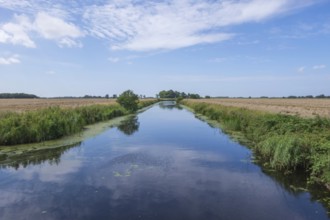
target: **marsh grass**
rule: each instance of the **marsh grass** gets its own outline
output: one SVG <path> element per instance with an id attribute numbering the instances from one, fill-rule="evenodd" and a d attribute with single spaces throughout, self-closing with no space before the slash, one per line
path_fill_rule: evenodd
<path id="1" fill-rule="evenodd" d="M 45 109 L 38 110 L 21 113 L 12 112 L 3 114 L 0 117 L 0 145 L 11 145 L 27 143 L 40 142 L 55 139 L 81 131 L 85 125 L 111 119 L 126 114 L 126 111 L 118 105 L 93 105 L 91 106 L 87 106 L 70 109 L 63 109 L 59 107 L 52 107 Z"/>
<path id="2" fill-rule="evenodd" d="M 258 159 L 263 161 L 264 165 L 270 168 L 286 172 L 292 172 L 298 169 L 307 171 L 310 175 L 309 181 L 314 182 L 322 182 L 330 187 L 330 119 L 318 117 L 312 118 L 303 118 L 296 116 L 269 113 L 241 108 L 224 106 L 215 104 L 197 103 L 185 100 L 181 103 L 191 108 L 197 113 L 204 115 L 213 120 L 218 121 L 225 132 L 232 133 L 240 133 L 246 138 L 250 148 L 255 152 Z"/>
<path id="3" fill-rule="evenodd" d="M 41 142 L 48 140 L 52 140 L 76 133 L 83 130 L 84 126 L 111 119 L 128 114 L 130 113 L 118 104 L 102 105 L 95 104 L 97 105 L 82 106 L 71 108 L 63 108 L 59 106 L 55 106 L 47 108 L 29 111 L 27 111 L 20 113 L 12 111 L 13 112 L 0 112 L 0 145 L 11 145 L 32 143 Z M 141 100 L 138 107 L 143 108 L 159 101 L 155 99 Z"/>
<path id="4" fill-rule="evenodd" d="M 45 109 L 20 113 L 16 113 L 14 112 L 3 114 L 0 119 L 0 145 L 11 145 L 27 143 L 40 142 L 55 139 L 81 131 L 84 127 L 86 125 L 114 118 L 126 114 L 126 111 L 118 105 L 94 105 L 90 106 L 86 106 L 73 109 L 63 109 L 59 107 L 52 107 Z"/>

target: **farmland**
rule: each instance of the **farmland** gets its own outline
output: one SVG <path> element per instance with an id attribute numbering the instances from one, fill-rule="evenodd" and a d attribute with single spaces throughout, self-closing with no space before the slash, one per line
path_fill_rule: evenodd
<path id="1" fill-rule="evenodd" d="M 39 142 L 56 139 L 68 135 L 76 133 L 83 130 L 84 126 L 132 113 L 132 111 L 121 106 L 113 100 L 102 99 L 98 100 L 86 99 L 66 99 L 62 100 L 48 99 L 36 99 L 24 100 L 13 99 L 11 100 L 1 100 L 0 123 L 0 145 L 13 145 L 18 144 Z M 155 99 L 146 99 L 137 103 L 137 108 L 144 108 L 158 101 Z"/>
<path id="2" fill-rule="evenodd" d="M 190 102 L 202 102 L 212 104 L 217 104 L 225 106 L 244 108 L 252 110 L 264 111 L 272 113 L 278 113 L 292 115 L 297 115 L 303 117 L 314 117 L 318 115 L 322 117 L 326 117 L 330 118 L 330 99 L 277 99 L 261 99 L 257 98 L 251 99 L 242 99 L 231 98 L 227 99 L 191 99 Z"/>
<path id="3" fill-rule="evenodd" d="M 0 112 L 14 111 L 15 112 L 21 112 L 33 110 L 45 109 L 45 108 L 58 106 L 62 108 L 72 108 L 85 106 L 96 105 L 105 105 L 117 103 L 115 99 L 0 99 Z"/>

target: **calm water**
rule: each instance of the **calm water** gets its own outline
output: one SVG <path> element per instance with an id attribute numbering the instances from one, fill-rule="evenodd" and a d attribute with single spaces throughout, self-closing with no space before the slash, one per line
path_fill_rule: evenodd
<path id="1" fill-rule="evenodd" d="M 186 110 L 164 104 L 152 108 L 123 122 L 119 127 L 111 128 L 100 134 L 73 146 L 68 146 L 52 150 L 41 151 L 39 155 L 20 158 L 7 166 L 2 166 L 0 170 L 0 219 L 34 219 L 69 219 L 153 219 L 157 220 L 212 219 L 328 219 L 326 211 L 321 204 L 313 201 L 307 192 L 294 193 L 286 188 L 273 177 L 264 174 L 258 166 L 250 162 L 251 152 L 246 148 L 232 141 L 217 129 L 211 127 L 206 123 L 195 118 L 193 114 Z"/>

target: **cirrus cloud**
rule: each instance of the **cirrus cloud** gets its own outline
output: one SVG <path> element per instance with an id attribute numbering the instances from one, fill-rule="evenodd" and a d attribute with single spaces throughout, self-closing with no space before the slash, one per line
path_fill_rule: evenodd
<path id="1" fill-rule="evenodd" d="M 48 0 L 0 0 L 0 7 L 16 12 L 33 19 L 31 22 L 32 28 L 27 28 L 20 22 L 11 22 L 6 24 L 9 28 L 0 27 L 0 42 L 5 43 L 19 44 L 28 47 L 36 47 L 30 33 L 35 32 L 43 38 L 56 41 L 59 46 L 78 47 L 82 46 L 78 39 L 88 36 L 93 37 L 107 41 L 112 49 L 117 50 L 147 51 L 158 50 L 171 50 L 201 44 L 207 44 L 224 41 L 233 38 L 237 34 L 227 30 L 231 26 L 254 22 L 260 22 L 281 14 L 291 12 L 297 9 L 319 2 L 321 0 L 272 0 L 268 1 L 262 0 L 215 0 L 211 1 L 199 0 L 163 0 L 159 1 L 121 0 L 114 0 L 110 1 L 102 0 L 95 2 L 73 0 L 69 1 L 61 0 L 55 2 Z"/>
<path id="2" fill-rule="evenodd" d="M 317 70 L 326 68 L 326 65 L 322 64 L 318 65 L 313 66 L 313 69 Z"/>
<path id="3" fill-rule="evenodd" d="M 269 1 L 259 0 L 237 1 L 228 0 L 218 1 L 191 1 L 187 0 L 175 1 L 139 1 L 128 0 L 124 1 L 113 1 L 108 4 L 88 7 L 84 12 L 83 17 L 89 31 L 92 36 L 109 40 L 112 49 L 123 49 L 140 51 L 144 51 L 160 49 L 175 49 L 199 44 L 219 42 L 230 39 L 236 35 L 220 30 L 228 26 L 237 25 L 249 22 L 258 22 L 272 17 L 276 15 L 309 5 L 312 1 L 283 0 Z"/>
<path id="4" fill-rule="evenodd" d="M 0 57 L 0 65 L 6 65 L 17 64 L 21 62 L 18 55 L 11 55 L 13 56 L 5 57 Z"/>

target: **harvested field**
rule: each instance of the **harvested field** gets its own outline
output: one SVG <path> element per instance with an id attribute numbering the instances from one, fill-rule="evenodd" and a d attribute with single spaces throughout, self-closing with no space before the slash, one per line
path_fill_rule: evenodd
<path id="1" fill-rule="evenodd" d="M 59 106 L 65 108 L 73 108 L 81 106 L 86 106 L 90 105 L 99 104 L 104 105 L 117 103 L 115 99 L 0 99 L 0 112 L 13 111 L 17 112 L 21 112 L 40 109 L 56 106 Z"/>
<path id="2" fill-rule="evenodd" d="M 188 101 L 196 102 L 200 102 L 216 104 L 220 104 L 220 105 L 237 107 L 250 109 L 254 110 L 265 111 L 273 113 L 277 113 L 293 115 L 298 115 L 302 117 L 314 117 L 318 115 L 322 117 L 330 118 L 330 99 L 191 99 Z"/>

